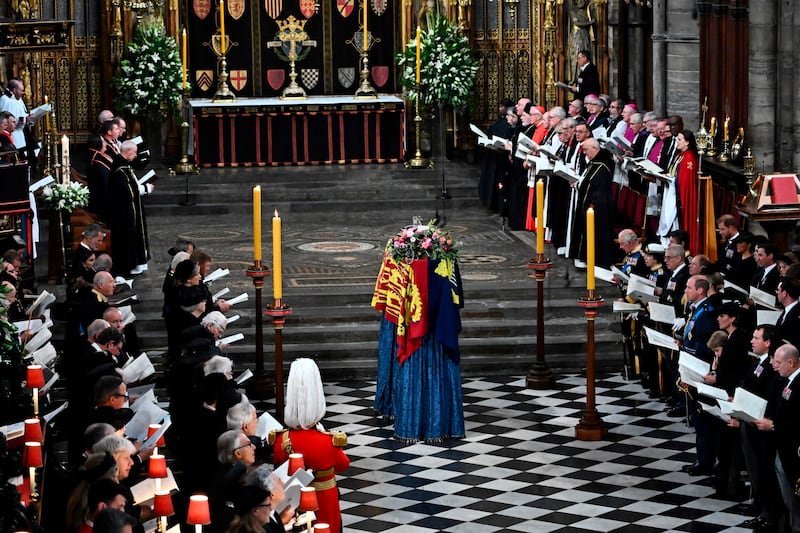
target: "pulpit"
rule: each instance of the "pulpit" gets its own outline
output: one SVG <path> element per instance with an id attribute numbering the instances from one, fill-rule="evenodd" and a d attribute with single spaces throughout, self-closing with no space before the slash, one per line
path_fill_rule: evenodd
<path id="1" fill-rule="evenodd" d="M 25 163 L 16 164 L 0 164 L 0 181 L 3 185 L 0 189 L 0 235 L 10 235 L 16 233 L 18 227 L 22 228 L 22 234 L 28 244 L 28 250 L 32 253 L 31 230 L 31 216 L 24 216 L 30 214 L 30 198 L 28 187 L 29 166 Z"/>

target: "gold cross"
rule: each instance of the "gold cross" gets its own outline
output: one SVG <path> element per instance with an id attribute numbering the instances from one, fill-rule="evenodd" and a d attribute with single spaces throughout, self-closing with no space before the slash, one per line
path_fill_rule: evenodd
<path id="1" fill-rule="evenodd" d="M 294 16 L 290 16 L 284 21 L 275 21 L 278 25 L 279 29 L 278 37 L 282 42 L 286 42 L 290 44 L 290 50 L 288 56 L 291 61 L 296 60 L 299 54 L 297 45 L 308 39 L 308 35 L 304 30 L 305 20 L 299 21 Z"/>

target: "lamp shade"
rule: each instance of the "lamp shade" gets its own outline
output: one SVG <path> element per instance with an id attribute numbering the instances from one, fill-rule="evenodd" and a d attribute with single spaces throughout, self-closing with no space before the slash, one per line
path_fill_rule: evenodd
<path id="1" fill-rule="evenodd" d="M 161 424 L 151 424 L 148 426 L 147 439 L 148 439 L 160 429 L 161 429 Z M 165 446 L 164 433 L 159 438 L 155 446 L 160 447 Z"/>
<path id="2" fill-rule="evenodd" d="M 158 454 L 153 454 L 149 460 L 149 467 L 148 474 L 150 478 L 167 478 L 167 470 L 166 459 L 164 455 Z"/>
<path id="3" fill-rule="evenodd" d="M 316 523 L 313 530 L 316 533 L 316 532 L 325 533 L 329 533 L 330 531 L 330 525 L 326 523 Z"/>
<path id="4" fill-rule="evenodd" d="M 298 469 L 305 469 L 303 454 L 299 453 L 293 453 L 289 455 L 288 473 L 291 477 Z"/>
<path id="5" fill-rule="evenodd" d="M 162 517 L 170 516 L 174 515 L 174 511 L 172 499 L 169 491 L 158 491 L 154 493 L 153 512 L 155 516 Z"/>
<path id="6" fill-rule="evenodd" d="M 44 387 L 45 383 L 44 378 L 43 369 L 41 365 L 30 365 L 27 367 L 26 382 L 26 388 L 40 388 Z"/>
<path id="7" fill-rule="evenodd" d="M 207 495 L 195 494 L 190 497 L 189 505 L 187 515 L 187 524 L 194 525 L 208 525 L 211 523 L 208 499 Z"/>
<path id="8" fill-rule="evenodd" d="M 24 442 L 43 442 L 43 435 L 41 423 L 39 419 L 34 418 L 32 419 L 26 419 L 24 422 Z"/>
<path id="9" fill-rule="evenodd" d="M 29 468 L 38 468 L 43 466 L 43 459 L 41 442 L 25 442 L 25 446 L 23 454 L 23 466 Z"/>
<path id="10" fill-rule="evenodd" d="M 301 487 L 300 500 L 298 508 L 301 512 L 313 511 L 317 511 L 319 508 L 315 487 Z"/>

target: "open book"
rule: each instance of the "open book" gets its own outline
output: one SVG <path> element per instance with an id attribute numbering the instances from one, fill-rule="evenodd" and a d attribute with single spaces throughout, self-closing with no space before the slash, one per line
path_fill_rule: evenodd
<path id="1" fill-rule="evenodd" d="M 710 372 L 710 364 L 684 351 L 680 351 L 679 358 L 679 371 L 681 379 L 685 384 L 695 387 L 704 384 L 704 376 Z"/>
<path id="2" fill-rule="evenodd" d="M 756 324 L 759 325 L 765 324 L 772 325 L 776 325 L 777 321 L 780 316 L 782 312 L 781 311 L 763 310 L 756 310 L 757 315 L 757 319 Z"/>
<path id="3" fill-rule="evenodd" d="M 289 477 L 288 472 L 288 460 L 275 469 L 274 473 L 277 474 L 284 484 L 285 499 L 278 505 L 277 512 L 281 512 L 290 506 L 296 509 L 299 503 L 300 497 L 300 489 L 306 486 L 314 480 L 314 473 L 310 470 L 299 469 Z"/>
<path id="4" fill-rule="evenodd" d="M 565 163 L 560 161 L 556 161 L 553 170 L 553 174 L 561 178 L 566 180 L 569 184 L 574 184 L 580 181 L 580 176 Z"/>
<path id="5" fill-rule="evenodd" d="M 619 301 L 613 301 L 613 313 L 638 313 L 642 308 L 639 304 Z"/>
<path id="6" fill-rule="evenodd" d="M 477 126 L 474 123 L 470 123 L 469 126 L 470 130 L 480 138 L 488 139 L 488 135 L 484 132 Z"/>
<path id="7" fill-rule="evenodd" d="M 727 280 L 723 280 L 723 291 L 725 295 L 734 298 L 745 298 L 749 297 L 749 291 L 746 289 Z"/>
<path id="8" fill-rule="evenodd" d="M 148 427 L 151 424 L 157 424 L 162 422 L 170 414 L 155 403 L 145 402 L 139 401 L 140 406 L 126 426 L 125 435 L 140 442 L 146 440 Z"/>
<path id="9" fill-rule="evenodd" d="M 151 169 L 147 173 L 137 180 L 138 185 L 143 185 L 148 181 L 156 175 L 155 170 Z"/>
<path id="10" fill-rule="evenodd" d="M 266 440 L 271 430 L 275 430 L 277 431 L 283 429 L 283 426 L 273 417 L 266 411 L 258 417 L 256 433 L 262 440 Z"/>
<path id="11" fill-rule="evenodd" d="M 767 292 L 759 289 L 751 285 L 749 294 L 750 298 L 758 305 L 765 307 L 772 310 L 776 310 L 776 295 Z"/>
<path id="12" fill-rule="evenodd" d="M 167 491 L 179 490 L 174 476 L 170 468 L 167 468 L 167 478 L 160 478 L 160 488 L 156 489 L 156 479 L 151 478 L 147 478 L 132 486 L 131 491 L 134 500 L 134 504 L 139 505 L 152 503 L 156 490 Z"/>
<path id="13" fill-rule="evenodd" d="M 763 418 L 767 405 L 767 400 L 760 397 L 740 387 L 735 390 L 733 401 L 730 404 L 730 416 L 747 422 L 751 422 L 757 419 Z"/>
<path id="14" fill-rule="evenodd" d="M 659 298 L 654 294 L 655 288 L 653 284 L 647 279 L 632 274 L 629 278 L 627 290 L 627 295 L 635 299 L 645 302 L 656 302 Z"/>
<path id="15" fill-rule="evenodd" d="M 650 302 L 648 305 L 651 319 L 657 322 L 667 324 L 671 326 L 674 325 L 676 319 L 673 305 L 666 305 L 655 302 Z"/>
<path id="16" fill-rule="evenodd" d="M 648 341 L 651 345 L 661 347 L 670 350 L 677 350 L 678 348 L 676 342 L 672 337 L 659 332 L 648 327 L 645 327 L 645 331 Z"/>
<path id="17" fill-rule="evenodd" d="M 230 269 L 225 269 L 219 268 L 204 278 L 203 282 L 209 283 L 221 278 L 230 274 Z"/>
<path id="18" fill-rule="evenodd" d="M 614 284 L 616 284 L 617 280 L 612 271 L 595 265 L 594 269 L 595 277 L 604 281 Z"/>
<path id="19" fill-rule="evenodd" d="M 155 368 L 145 351 L 141 355 L 135 358 L 130 357 L 123 368 L 118 370 L 125 384 L 141 381 L 155 373 Z"/>
<path id="20" fill-rule="evenodd" d="M 244 339 L 244 334 L 240 332 L 240 333 L 235 334 L 227 337 L 221 338 L 215 341 L 215 344 L 217 347 L 223 344 L 228 345 Z"/>
<path id="21" fill-rule="evenodd" d="M 655 179 L 657 182 L 670 184 L 672 181 L 669 175 L 664 172 L 658 165 L 646 158 L 639 158 L 634 160 L 635 166 L 635 170 L 640 173 Z"/>
<path id="22" fill-rule="evenodd" d="M 37 350 L 42 347 L 52 338 L 52 333 L 49 329 L 45 328 L 40 330 L 29 340 L 25 346 L 25 353 L 31 354 Z"/>
<path id="23" fill-rule="evenodd" d="M 52 294 L 45 290 L 43 290 L 36 298 L 29 308 L 27 313 L 31 316 L 35 316 L 41 314 L 43 314 L 45 309 L 47 309 L 50 305 L 56 301 L 56 297 Z"/>

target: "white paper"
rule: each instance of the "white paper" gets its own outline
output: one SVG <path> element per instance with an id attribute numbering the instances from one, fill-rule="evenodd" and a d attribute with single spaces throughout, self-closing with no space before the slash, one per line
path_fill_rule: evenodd
<path id="1" fill-rule="evenodd" d="M 619 301 L 613 301 L 613 313 L 638 313 L 642 308 L 639 304 Z"/>
<path id="2" fill-rule="evenodd" d="M 229 288 L 225 287 L 212 295 L 212 301 L 215 302 L 220 298 L 230 292 Z"/>
<path id="3" fill-rule="evenodd" d="M 648 305 L 651 319 L 658 322 L 670 325 L 670 326 L 674 324 L 676 319 L 673 305 L 666 305 L 655 302 L 650 302 Z"/>
<path id="4" fill-rule="evenodd" d="M 556 161 L 554 165 L 553 173 L 557 176 L 568 181 L 571 184 L 577 183 L 580 179 L 579 175 L 565 163 L 561 161 Z"/>
<path id="5" fill-rule="evenodd" d="M 143 185 L 153 177 L 154 177 L 156 173 L 154 169 L 150 169 L 147 173 L 137 180 L 138 185 Z"/>
<path id="6" fill-rule="evenodd" d="M 727 401 L 729 397 L 728 393 L 723 389 L 709 385 L 705 383 L 698 383 L 696 387 L 699 394 L 712 398 L 719 400 Z"/>
<path id="7" fill-rule="evenodd" d="M 732 283 L 727 280 L 723 280 L 723 291 L 726 295 L 730 295 L 732 297 L 736 297 L 736 295 L 739 295 L 747 297 L 749 294 L 748 290 L 740 286 L 736 285 Z"/>
<path id="8" fill-rule="evenodd" d="M 50 378 L 45 384 L 39 392 L 43 395 L 48 393 L 52 387 L 58 380 L 61 376 L 55 371 Z"/>
<path id="9" fill-rule="evenodd" d="M 42 417 L 45 423 L 49 423 L 59 414 L 65 410 L 68 406 L 69 402 L 65 402 L 54 410 L 48 413 L 43 415 Z"/>
<path id="10" fill-rule="evenodd" d="M 126 426 L 125 435 L 140 442 L 146 440 L 148 425 L 160 423 L 170 414 L 157 405 L 152 403 L 145 403 L 135 413 L 133 417 Z"/>
<path id="11" fill-rule="evenodd" d="M 156 480 L 152 478 L 146 478 L 131 487 L 131 491 L 135 505 L 139 505 L 146 504 L 154 499 L 154 494 L 156 490 Z M 170 468 L 167 468 L 167 478 L 160 478 L 160 491 L 169 491 L 178 490 L 178 486 Z"/>
<path id="12" fill-rule="evenodd" d="M 677 350 L 678 348 L 676 342 L 672 337 L 659 332 L 649 327 L 644 327 L 648 341 L 651 345 L 657 346 L 671 350 Z"/>
<path id="13" fill-rule="evenodd" d="M 626 283 L 628 282 L 629 278 L 630 277 L 621 270 L 615 266 L 612 265 L 611 270 L 611 271 L 614 275 L 616 277 Z"/>
<path id="14" fill-rule="evenodd" d="M 24 434 L 24 421 L 14 423 L 3 426 L 0 426 L 0 433 L 3 433 L 8 441 L 18 438 L 22 437 Z"/>
<path id="15" fill-rule="evenodd" d="M 49 367 L 51 362 L 55 360 L 57 356 L 56 348 L 49 342 L 42 347 L 38 349 L 31 354 L 33 359 L 38 365 L 45 366 Z"/>
<path id="16" fill-rule="evenodd" d="M 777 321 L 780 316 L 782 312 L 781 311 L 763 310 L 758 309 L 757 312 L 757 320 L 756 324 L 759 325 L 767 324 L 770 325 L 776 325 Z"/>
<path id="17" fill-rule="evenodd" d="M 727 423 L 731 420 L 731 416 L 724 414 L 721 410 L 719 406 L 715 405 L 702 404 L 702 410 L 707 413 L 720 419 Z"/>
<path id="18" fill-rule="evenodd" d="M 616 279 L 612 271 L 595 265 L 594 269 L 595 277 L 604 281 L 614 284 L 616 284 Z"/>
<path id="19" fill-rule="evenodd" d="M 751 422 L 757 419 L 763 418 L 767 405 L 767 400 L 760 397 L 740 387 L 735 390 L 734 397 L 732 404 L 733 410 L 731 416 L 747 422 Z"/>
<path id="20" fill-rule="evenodd" d="M 697 358 L 685 351 L 680 351 L 679 358 L 679 371 L 682 381 L 687 384 L 696 387 L 704 383 L 703 377 L 710 372 L 710 364 L 702 360 Z"/>
<path id="21" fill-rule="evenodd" d="M 155 383 L 148 384 L 134 387 L 128 387 L 127 391 L 131 405 L 135 405 L 136 400 L 137 401 L 149 392 L 153 391 L 153 402 L 156 401 L 154 393 Z"/>
<path id="22" fill-rule="evenodd" d="M 125 278 L 121 276 L 116 276 L 115 280 L 118 286 L 123 284 L 128 285 L 129 289 L 132 289 L 133 279 L 125 279 Z"/>
<path id="23" fill-rule="evenodd" d="M 236 297 L 232 299 L 227 300 L 227 304 L 234 305 L 248 300 L 248 294 L 245 292 Z"/>
<path id="24" fill-rule="evenodd" d="M 218 347 L 223 344 L 229 345 L 236 342 L 244 339 L 244 334 L 240 332 L 236 334 L 216 340 L 215 345 Z"/>
<path id="25" fill-rule="evenodd" d="M 773 310 L 777 309 L 775 305 L 776 301 L 776 295 L 768 293 L 753 286 L 751 286 L 749 295 L 752 300 L 757 304 L 768 308 Z"/>
<path id="26" fill-rule="evenodd" d="M 258 417 L 258 421 L 256 433 L 262 440 L 266 440 L 271 430 L 280 430 L 284 427 L 273 417 L 269 413 L 265 411 L 262 415 Z"/>
<path id="27" fill-rule="evenodd" d="M 25 320 L 12 323 L 17 329 L 18 332 L 22 332 L 26 330 L 26 329 L 30 330 L 32 334 L 35 334 L 41 327 L 43 323 L 41 319 L 33 319 L 29 320 Z"/>
<path id="28" fill-rule="evenodd" d="M 141 408 L 145 407 L 149 404 L 157 405 L 157 399 L 154 392 L 154 387 L 147 390 L 134 398 L 136 399 L 130 402 L 130 407 L 134 412 L 138 412 Z M 134 397 L 132 393 L 133 388 L 128 390 L 129 399 L 133 399 Z"/>
<path id="29" fill-rule="evenodd" d="M 46 103 L 39 106 L 33 109 L 30 114 L 29 120 L 34 121 L 39 118 L 52 111 L 52 106 L 50 103 Z"/>
<path id="30" fill-rule="evenodd" d="M 208 283 L 214 281 L 230 274 L 230 269 L 223 269 L 219 268 L 204 278 L 204 282 Z"/>
<path id="31" fill-rule="evenodd" d="M 29 309 L 29 315 L 34 315 L 37 308 L 40 308 L 40 313 L 44 311 L 49 305 L 56 301 L 56 297 L 52 294 L 45 290 L 43 290 L 36 298 L 32 304 Z"/>
<path id="32" fill-rule="evenodd" d="M 31 354 L 40 348 L 52 338 L 52 332 L 48 329 L 42 329 L 32 337 L 25 346 L 25 353 Z"/>
<path id="33" fill-rule="evenodd" d="M 235 322 L 241 318 L 242 317 L 238 314 L 237 314 L 230 317 L 227 317 L 227 326 L 229 326 L 234 322 Z"/>
<path id="34" fill-rule="evenodd" d="M 138 145 L 142 143 L 143 141 L 142 137 L 140 136 L 138 136 L 129 140 L 132 142 Z"/>
<path id="35" fill-rule="evenodd" d="M 628 282 L 627 291 L 627 295 L 635 299 L 645 302 L 653 302 L 659 299 L 654 293 L 654 287 L 648 283 L 643 283 L 641 280 L 645 279 L 638 276 L 631 275 Z"/>
<path id="36" fill-rule="evenodd" d="M 240 385 L 249 379 L 252 378 L 253 374 L 251 370 L 250 369 L 246 369 L 245 371 L 240 374 L 236 379 L 235 377 L 235 383 L 239 385 Z"/>
<path id="37" fill-rule="evenodd" d="M 155 369 L 152 363 L 146 353 L 142 353 L 139 357 L 131 358 L 125 368 L 121 369 L 120 373 L 123 380 L 126 384 L 140 381 L 155 373 Z"/>
<path id="38" fill-rule="evenodd" d="M 42 178 L 29 186 L 29 192 L 33 193 L 47 185 L 56 181 L 51 174 Z"/>
<path id="39" fill-rule="evenodd" d="M 487 138 L 487 135 L 478 127 L 475 124 L 471 123 L 469 125 L 470 130 L 474 133 L 479 137 L 483 138 Z"/>

